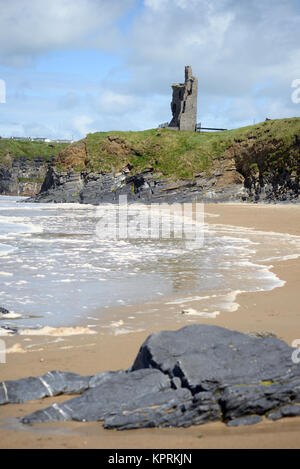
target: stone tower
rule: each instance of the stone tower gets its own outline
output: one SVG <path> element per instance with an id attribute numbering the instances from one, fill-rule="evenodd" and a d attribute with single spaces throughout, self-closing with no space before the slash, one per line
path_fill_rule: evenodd
<path id="1" fill-rule="evenodd" d="M 192 68 L 189 66 L 185 66 L 185 84 L 172 84 L 173 93 L 173 97 L 171 105 L 171 108 L 173 116 L 172 120 L 168 126 L 184 131 L 195 131 L 197 122 L 197 109 L 198 87 L 198 80 L 192 74 Z"/>

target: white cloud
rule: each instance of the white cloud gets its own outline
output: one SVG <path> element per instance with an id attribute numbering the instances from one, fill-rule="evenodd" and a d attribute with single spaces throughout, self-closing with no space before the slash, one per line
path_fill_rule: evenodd
<path id="1" fill-rule="evenodd" d="M 52 0 L 48 2 L 37 0 L 9 0 L 0 0 L 1 15 L 0 20 L 0 56 L 2 63 L 12 66 L 23 66 L 32 65 L 37 56 L 52 50 L 74 48 L 97 47 L 109 50 L 117 45 L 120 38 L 116 22 L 128 9 L 133 4 L 133 0 L 87 0 Z"/>
<path id="2" fill-rule="evenodd" d="M 99 130 L 92 125 L 94 121 L 92 117 L 85 115 L 78 115 L 80 116 L 75 116 L 72 120 L 72 126 L 76 133 L 83 137 L 87 135 L 88 133 L 93 132 Z"/>
<path id="3" fill-rule="evenodd" d="M 138 103 L 134 96 L 117 93 L 111 90 L 106 90 L 108 91 L 103 92 L 99 99 L 99 107 L 100 111 L 111 114 L 118 113 L 123 113 L 127 112 L 131 109 L 135 108 Z"/>
<path id="4" fill-rule="evenodd" d="M 191 65 L 194 73 L 199 78 L 199 120 L 214 111 L 216 120 L 222 119 L 228 122 L 230 106 L 244 105 L 238 113 L 233 106 L 231 125 L 235 126 L 247 120 L 251 123 L 253 119 L 268 115 L 275 117 L 281 113 L 280 108 L 289 115 L 300 113 L 286 97 L 290 92 L 290 82 L 300 75 L 300 6 L 297 0 L 274 0 L 271 5 L 269 0 L 256 1 L 216 0 L 212 2 L 208 0 L 144 0 L 145 8 L 132 27 L 130 38 L 131 53 L 127 57 L 127 65 L 133 78 L 127 87 L 122 86 L 123 92 L 137 94 L 144 97 L 156 93 L 171 97 L 171 83 L 184 80 L 184 65 Z M 255 90 L 263 84 L 263 94 L 269 98 L 263 102 Z M 219 109 L 211 103 L 219 103 Z M 228 98 L 231 104 L 228 109 Z"/>
<path id="5" fill-rule="evenodd" d="M 163 9 L 168 3 L 168 0 L 145 0 L 144 3 L 145 6 L 156 11 Z"/>
<path id="6" fill-rule="evenodd" d="M 30 65 L 41 56 L 47 57 L 48 52 L 94 48 L 118 53 L 117 61 L 101 65 L 101 53 L 94 70 L 94 61 L 87 62 L 90 67 L 87 71 L 78 58 L 78 71 L 73 67 L 70 73 L 47 69 L 47 59 L 44 63 L 44 75 L 33 71 L 9 71 L 9 75 L 0 77 L 8 82 L 8 101 L 1 108 L 12 130 L 47 133 L 53 136 L 70 136 L 73 132 L 77 139 L 89 132 L 99 130 L 140 130 L 155 126 L 170 119 L 171 83 L 184 80 L 184 65 L 191 65 L 199 81 L 198 121 L 209 126 L 234 127 L 269 118 L 299 115 L 300 105 L 292 102 L 292 81 L 300 77 L 300 11 L 299 0 L 240 0 L 144 0 L 142 8 L 134 10 L 135 14 L 125 15 L 134 4 L 141 4 L 140 0 L 54 0 L 46 6 L 41 0 L 11 0 L 7 2 L 0 0 L 0 62 L 16 66 Z M 124 31 L 120 33 L 120 18 L 125 14 Z M 32 120 L 32 116 L 44 125 L 39 127 Z M 17 120 L 23 123 L 18 128 Z"/>

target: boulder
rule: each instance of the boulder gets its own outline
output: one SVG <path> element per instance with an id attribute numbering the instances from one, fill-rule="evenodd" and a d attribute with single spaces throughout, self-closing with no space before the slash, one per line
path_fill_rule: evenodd
<path id="1" fill-rule="evenodd" d="M 292 363 L 291 357 L 293 349 L 284 342 L 273 337 L 257 339 L 241 333 L 215 326 L 201 325 L 195 325 L 186 327 L 178 331 L 165 331 L 154 334 L 147 338 L 140 350 L 132 368 L 136 370 L 143 368 L 156 368 L 172 377 L 180 378 L 183 386 L 188 388 L 194 393 L 201 391 L 211 391 L 216 392 L 227 386 L 235 384 L 240 386 L 268 382 L 276 382 L 290 379 L 295 376 L 300 376 L 300 367 Z"/>
<path id="2" fill-rule="evenodd" d="M 143 343 L 132 367 L 126 371 L 107 372 L 91 376 L 82 377 L 72 373 L 51 372 L 41 377 L 24 379 L 0 383 L 0 404 L 15 403 L 62 394 L 81 394 L 70 400 L 35 412 L 23 418 L 22 423 L 48 422 L 72 420 L 79 421 L 103 421 L 105 429 L 116 429 L 120 430 L 150 427 L 186 427 L 220 420 L 230 426 L 252 425 L 261 421 L 264 416 L 271 420 L 292 416 L 300 416 L 300 366 L 293 363 L 292 356 L 294 349 L 274 336 L 257 338 L 219 327 L 204 325 L 192 325 L 177 331 L 166 331 L 153 334 Z"/>

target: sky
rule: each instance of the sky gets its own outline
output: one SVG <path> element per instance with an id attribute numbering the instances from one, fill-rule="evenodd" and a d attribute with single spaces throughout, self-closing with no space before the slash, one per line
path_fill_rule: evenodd
<path id="1" fill-rule="evenodd" d="M 59 0 L 0 0 L 0 135 L 4 137 L 15 136 L 81 139 L 91 132 L 117 130 L 145 130 L 171 120 L 172 83 L 184 82 L 184 67 L 189 64 L 199 81 L 198 120 L 205 127 L 235 128 L 260 122 L 266 119 L 300 116 L 300 99 L 292 99 L 292 95 L 300 96 L 300 0 Z"/>

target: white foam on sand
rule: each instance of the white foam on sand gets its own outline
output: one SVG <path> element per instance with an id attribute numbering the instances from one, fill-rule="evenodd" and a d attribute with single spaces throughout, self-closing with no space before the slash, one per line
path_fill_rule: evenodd
<path id="1" fill-rule="evenodd" d="M 6 350 L 6 354 L 20 353 L 22 354 L 26 353 L 26 350 L 23 349 L 21 344 L 20 343 L 16 343 L 11 347 L 7 349 Z"/>
<path id="2" fill-rule="evenodd" d="M 170 302 L 164 303 L 167 305 L 174 305 L 183 304 L 191 302 L 204 300 L 207 299 L 214 297 L 212 296 L 194 296 L 196 297 L 191 297 L 181 298 Z"/>
<path id="3" fill-rule="evenodd" d="M 9 337 L 15 335 L 10 331 L 0 327 L 0 337 Z"/>
<path id="4" fill-rule="evenodd" d="M 236 290 L 231 292 L 226 295 L 222 304 L 222 309 L 225 311 L 230 312 L 234 312 L 238 310 L 240 306 L 240 304 L 236 302 L 236 300 L 238 296 L 239 295 L 246 292 L 240 290 Z"/>
<path id="5" fill-rule="evenodd" d="M 91 330 L 87 327 L 61 327 L 57 328 L 46 326 L 40 329 L 25 329 L 20 331 L 20 335 L 25 336 L 47 336 L 60 337 L 65 336 L 86 335 L 97 334 L 97 332 Z"/>
<path id="6" fill-rule="evenodd" d="M 115 336 L 128 334 L 133 333 L 143 332 L 146 329 L 127 329 L 124 328 L 120 329 L 116 329 L 114 332 L 114 334 Z"/>
<path id="7" fill-rule="evenodd" d="M 22 317 L 22 316 L 23 315 L 12 312 L 10 312 L 6 314 L 1 314 L 0 312 L 0 319 L 18 319 Z"/>
<path id="8" fill-rule="evenodd" d="M 210 319 L 216 319 L 220 314 L 219 310 L 211 313 L 207 312 L 201 312 L 191 308 L 190 309 L 186 309 L 181 312 L 182 315 L 193 316 Z"/>

